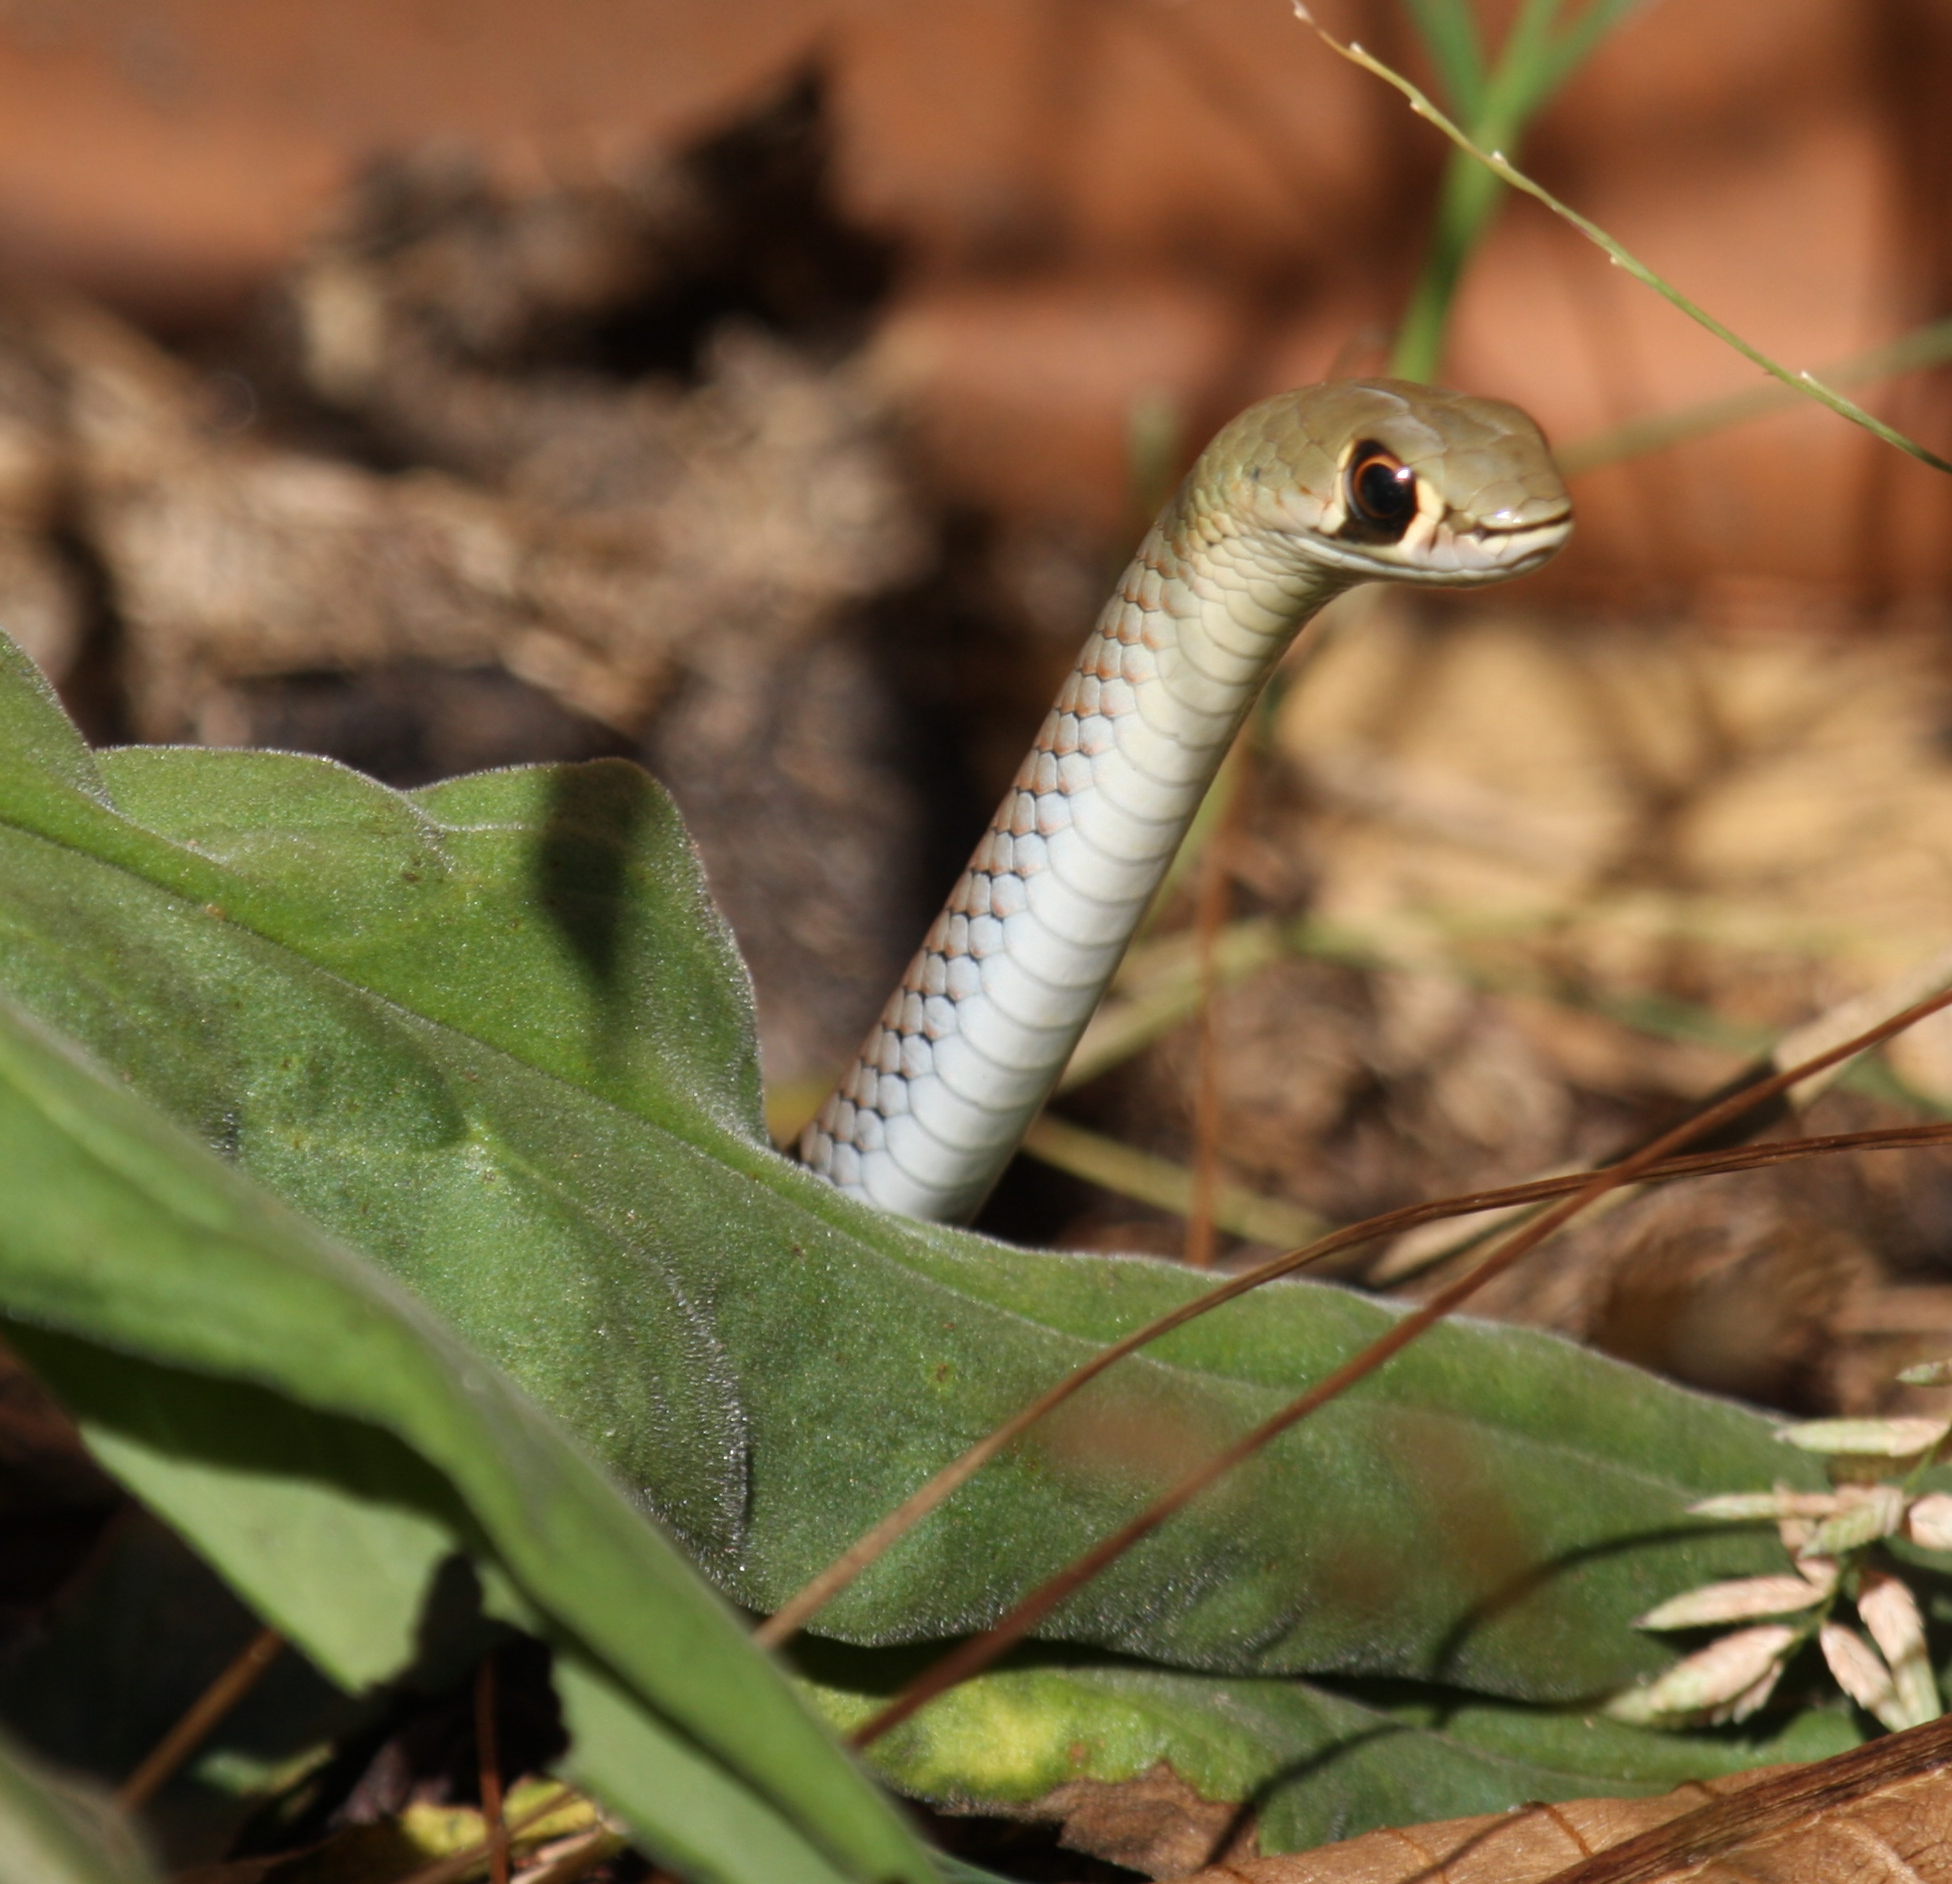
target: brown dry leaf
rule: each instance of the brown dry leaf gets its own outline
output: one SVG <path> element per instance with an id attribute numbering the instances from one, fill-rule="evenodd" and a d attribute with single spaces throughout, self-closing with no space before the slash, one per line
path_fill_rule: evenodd
<path id="1" fill-rule="evenodd" d="M 1580 1801 L 1373 1833 L 1308 1853 L 1237 1860 L 1202 1870 L 1184 1884 L 1669 1884 L 1823 1884 L 1843 1877 L 1869 1884 L 1947 1884 L 1952 1871 L 1952 1720 L 1947 1717 L 1810 1765 L 1761 1769 L 1738 1778 L 1692 1785 L 1656 1799 Z"/>
<path id="2" fill-rule="evenodd" d="M 721 339 L 706 384 L 685 394 L 647 387 L 611 391 L 604 403 L 609 447 L 640 474 L 633 501 L 570 509 L 430 469 L 384 476 L 343 461 L 217 437 L 203 426 L 195 377 L 108 315 L 74 307 L 39 312 L 24 338 L 66 382 L 66 444 L 88 534 L 114 585 L 128 649 L 130 706 L 144 735 L 233 740 L 249 732 L 227 688 L 299 671 L 356 671 L 416 661 L 449 668 L 499 665 L 587 717 L 625 732 L 639 732 L 676 672 L 784 652 L 835 613 L 910 576 L 921 544 L 870 394 L 754 333 Z"/>
<path id="3" fill-rule="evenodd" d="M 908 774 L 914 673 L 937 666 L 892 602 L 930 569 L 931 529 L 883 387 L 857 347 L 877 289 L 879 244 L 844 224 L 824 197 L 818 89 L 801 85 L 691 153 L 602 179 L 525 187 L 494 180 L 457 150 L 377 165 L 351 197 L 342 228 L 294 265 L 264 321 L 190 363 L 101 308 L 47 298 L 0 303 L 0 615 L 55 678 L 87 689 L 110 736 L 320 750 L 401 785 L 516 761 L 639 757 L 673 789 L 758 982 L 765 1061 L 776 1080 L 821 1074 L 853 1044 L 912 940 L 923 815 Z"/>
<path id="4" fill-rule="evenodd" d="M 1945 667 L 1926 637 L 1721 636 L 1700 625 L 1609 624 L 1597 635 L 1503 613 L 1419 610 L 1396 599 L 1377 602 L 1331 635 L 1281 703 L 1247 842 L 1292 860 L 1290 888 L 1252 886 L 1265 928 L 1292 928 L 1299 950 L 1223 988 L 1208 1011 L 1220 1082 L 1220 1177 L 1344 1222 L 1410 1201 L 1593 1162 L 1730 1077 L 1763 1042 L 1942 949 L 1952 797 Z M 1798 1411 L 1880 1412 L 1933 1404 L 1894 1394 L 1895 1369 L 1951 1344 L 1952 1298 L 1935 1289 L 1952 1161 L 1929 1154 L 1746 1175 L 1639 1197 L 1577 1226 L 1500 1279 L 1472 1310 L 1546 1326 L 1687 1382 Z M 1183 1095 L 1194 1089 L 1199 1029 L 1187 1026 L 1149 1052 L 1097 1121 L 1167 1157 L 1187 1158 Z M 1952 1088 L 1945 1033 L 1893 1051 L 1904 1076 L 1932 1091 Z M 1840 1131 L 1891 1117 L 1859 1092 L 1821 1098 L 1804 1128 Z M 1454 1275 L 1350 1265 L 1377 1285 L 1431 1286 Z"/>
<path id="5" fill-rule="evenodd" d="M 1433 940 L 1455 942 L 1466 914 L 1479 936 L 1513 922 L 1556 924 L 1560 944 L 1577 935 L 1577 958 L 1624 990 L 1666 980 L 1681 946 L 1702 993 L 1725 997 L 1724 1011 L 1770 1026 L 1794 1017 L 1826 961 L 1867 986 L 1943 944 L 1943 860 L 1919 834 L 1945 829 L 1952 812 L 1952 773 L 1940 742 L 1945 681 L 1931 637 L 1718 636 L 1697 626 L 1671 631 L 1611 624 L 1603 635 L 1568 636 L 1561 625 L 1493 617 L 1437 625 L 1393 604 L 1331 640 L 1282 705 L 1278 742 L 1339 820 L 1318 860 L 1317 916 L 1349 923 L 1421 915 Z"/>
<path id="6" fill-rule="evenodd" d="M 1550 950 L 1537 989 L 1551 990 L 1555 964 L 1571 963 L 1621 995 L 1664 984 L 1679 965 L 1698 979 L 1697 995 L 1731 997 L 1726 1011 L 1765 1026 L 1798 1018 L 1831 948 L 1890 971 L 1937 944 L 1943 925 L 1941 876 L 1916 838 L 1952 809 L 1952 779 L 1937 741 L 1938 676 L 1923 638 L 1834 644 L 1784 639 L 1715 640 L 1694 629 L 1608 626 L 1589 636 L 1499 613 L 1432 620 L 1397 599 L 1377 598 L 1328 639 L 1280 701 L 1274 737 L 1285 775 L 1307 789 L 1257 807 L 1255 840 L 1276 855 L 1308 862 L 1313 919 L 1407 969 L 1449 975 L 1475 959 L 1522 960 L 1529 941 Z M 1592 1053 L 1591 1029 L 1572 1051 Z"/>
<path id="7" fill-rule="evenodd" d="M 1251 1810 L 1235 1803 L 1204 1798 L 1163 1760 L 1137 1778 L 1115 1782 L 1076 1780 L 1059 1786 L 1036 1803 L 1037 1816 L 1062 1822 L 1062 1847 L 1131 1869 L 1151 1878 L 1169 1878 L 1239 1853 L 1251 1859 L 1256 1834 Z"/>
<path id="8" fill-rule="evenodd" d="M 1836 1333 L 1847 1301 L 1870 1295 L 1879 1280 L 1879 1261 L 1862 1228 L 1862 1208 L 1850 1171 L 1812 1166 L 1730 1175 L 1642 1193 L 1543 1247 L 1482 1293 L 1473 1310 L 1555 1328 L 1639 1365 L 1733 1396 L 1793 1407 L 1836 1405 Z"/>

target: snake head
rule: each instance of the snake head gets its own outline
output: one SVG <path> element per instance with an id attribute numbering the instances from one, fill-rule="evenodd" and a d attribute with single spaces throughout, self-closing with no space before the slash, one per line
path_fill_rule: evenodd
<path id="1" fill-rule="evenodd" d="M 1506 579 L 1538 567 L 1562 547 L 1573 529 L 1570 499 L 1541 431 L 1529 415 L 1508 403 L 1395 379 L 1331 382 L 1276 396 L 1249 409 L 1218 434 L 1189 477 L 1184 498 L 1191 514 L 1227 519 L 1233 530 L 1280 539 L 1302 563 L 1343 585 L 1376 578 L 1455 587 Z"/>

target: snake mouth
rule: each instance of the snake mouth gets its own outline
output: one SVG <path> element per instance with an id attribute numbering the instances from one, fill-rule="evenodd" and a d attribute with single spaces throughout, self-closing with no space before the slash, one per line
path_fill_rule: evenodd
<path id="1" fill-rule="evenodd" d="M 1400 544 L 1364 545 L 1318 538 L 1310 545 L 1311 557 L 1340 567 L 1351 581 L 1378 580 L 1457 587 L 1501 581 L 1531 572 L 1555 556 L 1572 534 L 1573 520 L 1570 506 L 1541 517 L 1501 526 L 1471 519 L 1457 526 L 1448 519 L 1410 530 Z"/>
<path id="2" fill-rule="evenodd" d="M 1498 579 L 1530 572 L 1554 556 L 1568 540 L 1573 530 L 1573 513 L 1569 506 L 1549 516 L 1509 526 L 1479 525 L 1453 539 L 1461 545 L 1474 543 L 1482 551 L 1482 563 L 1477 571 L 1464 564 L 1455 573 L 1460 576 L 1480 572 L 1485 579 Z"/>

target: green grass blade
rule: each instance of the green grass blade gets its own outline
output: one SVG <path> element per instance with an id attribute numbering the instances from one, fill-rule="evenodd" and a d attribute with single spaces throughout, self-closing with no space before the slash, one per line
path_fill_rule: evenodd
<path id="1" fill-rule="evenodd" d="M 1481 108 L 1487 76 L 1487 62 L 1471 0 L 1409 0 L 1409 9 L 1425 45 L 1425 49 L 1440 74 L 1452 106 L 1465 121 L 1474 121 Z"/>
<path id="2" fill-rule="evenodd" d="M 1429 254 L 1412 296 L 1392 357 L 1391 370 L 1406 378 L 1429 380 L 1437 374 L 1450 315 L 1465 267 L 1489 228 L 1503 194 L 1499 180 L 1458 153 L 1447 164 L 1440 189 Z M 1477 108 L 1466 115 L 1478 137 L 1497 144 L 1514 143 L 1546 94 L 1543 79 L 1544 57 L 1560 0 L 1526 0 L 1488 79 L 1477 88 Z"/>
<path id="3" fill-rule="evenodd" d="M 1398 89 L 1417 114 L 1426 118 L 1469 157 L 1497 178 L 1536 199 L 1607 253 L 1613 261 L 1701 326 L 1784 385 L 1814 399 L 1875 436 L 1940 471 L 1952 473 L 1952 463 L 1864 410 L 1809 372 L 1792 369 L 1772 359 L 1655 272 L 1598 225 L 1565 204 L 1510 163 L 1500 151 L 1484 149 L 1444 114 L 1419 87 L 1358 46 L 1341 42 L 1316 25 L 1314 29 L 1334 51 Z"/>
<path id="4" fill-rule="evenodd" d="M 547 1632 L 577 1645 L 679 1762 L 711 1767 L 720 1794 L 743 1797 L 750 1821 L 800 1857 L 787 1874 L 747 1865 L 738 1840 L 713 1842 L 697 1794 L 609 1796 L 654 1843 L 711 1849 L 705 1876 L 748 1883 L 927 1876 L 924 1854 L 679 1555 L 560 1431 L 396 1285 L 317 1233 L 30 1021 L 0 1003 L 0 1140 L 9 1147 L 0 1217 L 0 1305 L 16 1345 L 77 1415 L 107 1464 L 197 1544 L 241 1592 L 348 1688 L 393 1676 L 412 1645 L 438 1564 L 458 1551 L 505 1575 Z"/>
<path id="5" fill-rule="evenodd" d="M 1595 0 L 1583 15 L 1567 26 L 1544 48 L 1538 67 L 1537 100 L 1541 103 L 1555 94 L 1629 15 L 1647 0 Z"/>
<path id="6" fill-rule="evenodd" d="M 1467 261 L 1487 230 L 1502 193 L 1498 180 L 1478 167 L 1454 158 L 1444 172 L 1429 253 L 1415 286 L 1391 356 L 1389 371 L 1397 377 L 1428 382 L 1437 378 L 1450 314 Z"/>

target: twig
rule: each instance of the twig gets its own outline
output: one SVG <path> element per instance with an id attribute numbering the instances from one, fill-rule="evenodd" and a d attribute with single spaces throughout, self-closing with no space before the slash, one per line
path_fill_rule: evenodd
<path id="1" fill-rule="evenodd" d="M 283 1636 L 267 1627 L 259 1632 L 178 1720 L 116 1791 L 116 1802 L 131 1813 L 144 1807 L 261 1678 L 285 1645 Z"/>
<path id="2" fill-rule="evenodd" d="M 477 1672 L 474 1697 L 477 1760 L 482 1809 L 487 1835 L 491 1884 L 509 1884 L 510 1840 L 505 1814 L 498 1741 L 496 1658 L 492 1648 L 482 1659 Z"/>

